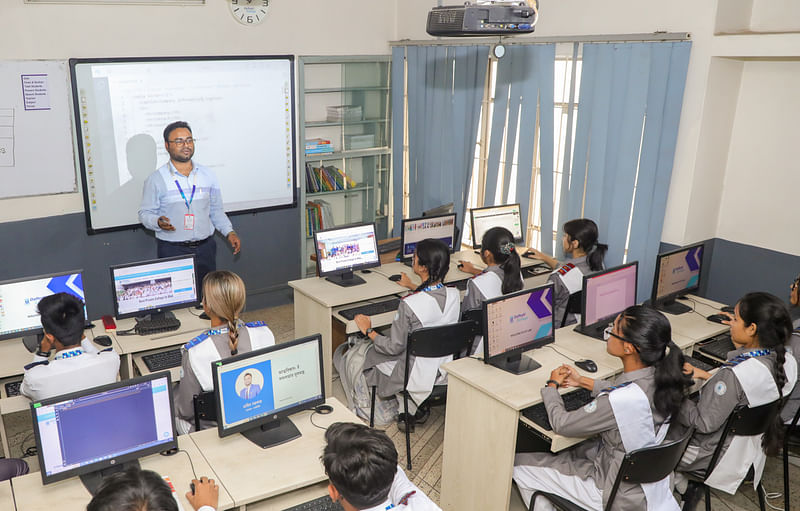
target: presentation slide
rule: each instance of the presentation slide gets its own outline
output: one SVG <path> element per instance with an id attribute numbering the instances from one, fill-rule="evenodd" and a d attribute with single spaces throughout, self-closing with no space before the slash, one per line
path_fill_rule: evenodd
<path id="1" fill-rule="evenodd" d="M 488 335 L 486 340 L 490 358 L 552 334 L 552 288 L 545 288 L 488 304 Z"/>
<path id="2" fill-rule="evenodd" d="M 66 292 L 84 300 L 84 293 L 81 273 L 75 273 L 50 277 L 0 284 L 0 335 L 11 334 L 38 328 L 41 326 L 37 305 L 41 298 L 61 292 Z"/>
<path id="3" fill-rule="evenodd" d="M 586 311 L 585 324 L 590 325 L 604 318 L 612 318 L 630 306 L 635 305 L 636 293 L 636 266 L 631 266 L 591 278 L 587 284 Z"/>
<path id="4" fill-rule="evenodd" d="M 320 266 L 320 272 L 324 274 L 330 272 L 376 262 L 380 259 L 377 249 L 377 243 L 372 224 L 327 232 L 316 233 L 317 250 Z"/>
<path id="5" fill-rule="evenodd" d="M 165 261 L 113 269 L 114 283 L 119 315 L 155 309 L 162 307 L 193 302 L 197 299 L 195 276 L 195 271 L 192 258 L 179 260 Z"/>
<path id="6" fill-rule="evenodd" d="M 417 242 L 427 239 L 438 239 L 444 242 L 452 251 L 454 242 L 455 230 L 455 215 L 449 215 L 440 217 L 427 217 L 413 221 L 407 221 L 403 222 L 403 258 L 411 258 L 415 251 Z"/>
<path id="7" fill-rule="evenodd" d="M 703 247 L 699 246 L 690 249 L 661 257 L 657 290 L 657 298 L 659 298 L 696 286 L 699 280 L 703 253 Z"/>
<path id="8" fill-rule="evenodd" d="M 474 233 L 476 239 L 472 241 L 476 245 L 480 245 L 483 236 L 486 231 L 494 227 L 504 227 L 510 231 L 516 240 L 520 240 L 523 238 L 522 225 L 520 218 L 520 210 L 519 205 L 511 205 L 507 206 L 501 206 L 489 209 L 479 210 L 472 210 L 472 215 L 474 226 Z"/>
<path id="9" fill-rule="evenodd" d="M 80 129 L 78 141 L 82 150 L 81 167 L 92 230 L 137 225 L 144 179 L 170 159 L 164 147 L 163 130 L 171 121 L 182 120 L 189 123 L 196 141 L 193 161 L 211 169 L 219 179 L 225 208 L 228 212 L 293 205 L 295 193 L 293 106 L 293 58 L 248 57 L 244 58 L 175 59 L 171 60 L 143 59 L 101 61 L 93 59 L 71 61 L 76 115 Z"/>

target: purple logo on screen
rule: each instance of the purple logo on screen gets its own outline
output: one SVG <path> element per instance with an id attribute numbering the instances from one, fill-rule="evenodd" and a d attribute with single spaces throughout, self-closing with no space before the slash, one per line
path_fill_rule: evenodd
<path id="1" fill-rule="evenodd" d="M 693 271 L 698 271 L 701 263 L 703 250 L 703 246 L 699 246 L 689 250 L 686 255 L 685 259 L 690 270 Z"/>
<path id="2" fill-rule="evenodd" d="M 538 290 L 531 293 L 527 301 L 528 305 L 534 312 L 538 318 L 545 318 L 552 315 L 552 297 L 551 288 L 546 288 L 544 289 Z"/>

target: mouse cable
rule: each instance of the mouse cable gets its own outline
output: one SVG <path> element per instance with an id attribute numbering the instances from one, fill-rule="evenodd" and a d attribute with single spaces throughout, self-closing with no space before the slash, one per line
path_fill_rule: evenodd
<path id="1" fill-rule="evenodd" d="M 568 356 L 559 350 L 555 348 L 556 347 L 551 344 L 549 344 L 545 346 L 549 348 L 550 348 L 557 352 L 560 355 L 568 359 L 573 362 L 576 362 L 576 359 L 574 359 Z"/>
<path id="2" fill-rule="evenodd" d="M 178 449 L 178 452 L 182 452 L 186 454 L 190 464 L 192 471 L 195 480 L 199 480 L 196 473 L 191 457 L 187 451 L 183 449 Z"/>
<path id="3" fill-rule="evenodd" d="M 684 300 L 688 301 L 692 303 L 692 312 L 699 315 L 705 319 L 706 316 L 697 311 L 696 309 L 698 302 L 695 300 L 686 296 L 680 298 Z"/>
<path id="4" fill-rule="evenodd" d="M 370 272 L 376 273 L 385 277 L 388 278 L 390 275 L 383 272 L 375 269 L 374 268 L 369 270 L 372 271 Z"/>

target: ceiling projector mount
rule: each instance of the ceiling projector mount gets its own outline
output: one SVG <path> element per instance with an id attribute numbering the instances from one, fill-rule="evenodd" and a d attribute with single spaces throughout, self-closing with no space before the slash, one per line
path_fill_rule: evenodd
<path id="1" fill-rule="evenodd" d="M 429 12 L 426 29 L 427 33 L 433 36 L 455 37 L 466 36 L 507 35 L 533 33 L 538 19 L 538 0 L 510 1 L 467 2 L 462 5 L 435 7 Z"/>

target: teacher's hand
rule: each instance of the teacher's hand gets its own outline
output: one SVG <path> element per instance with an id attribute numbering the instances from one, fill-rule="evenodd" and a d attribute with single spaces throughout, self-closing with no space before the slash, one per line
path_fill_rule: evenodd
<path id="1" fill-rule="evenodd" d="M 162 217 L 159 217 L 157 222 L 159 227 L 163 230 L 168 231 L 175 231 L 175 227 L 170 223 L 170 219 L 169 218 L 165 216 L 160 216 Z"/>
<path id="2" fill-rule="evenodd" d="M 233 249 L 233 254 L 235 255 L 239 253 L 241 249 L 241 241 L 236 233 L 232 231 L 228 234 L 227 238 Z"/>

